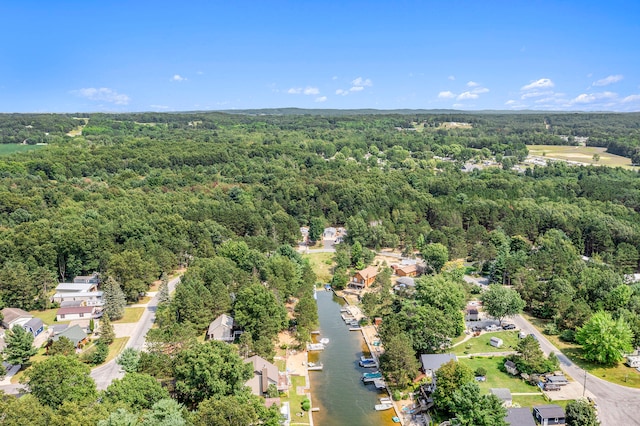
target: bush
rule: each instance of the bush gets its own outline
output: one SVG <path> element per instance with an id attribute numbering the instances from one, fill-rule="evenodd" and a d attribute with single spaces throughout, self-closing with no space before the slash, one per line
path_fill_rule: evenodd
<path id="1" fill-rule="evenodd" d="M 556 324 L 554 323 L 548 323 L 544 328 L 543 333 L 549 335 L 556 335 L 560 334 Z"/>
<path id="2" fill-rule="evenodd" d="M 563 342 L 574 343 L 575 341 L 575 331 L 573 330 L 568 329 L 562 331 L 559 336 L 560 340 L 565 341 Z"/>
<path id="3" fill-rule="evenodd" d="M 309 399 L 306 398 L 302 401 L 301 406 L 302 410 L 307 411 L 309 411 L 311 407 L 311 404 Z"/>
<path id="4" fill-rule="evenodd" d="M 402 393 L 398 390 L 397 389 L 392 392 L 392 399 L 396 401 L 398 401 L 402 399 Z"/>
<path id="5" fill-rule="evenodd" d="M 483 367 L 480 367 L 476 369 L 474 373 L 476 377 L 477 376 L 484 376 L 487 374 L 487 370 Z"/>

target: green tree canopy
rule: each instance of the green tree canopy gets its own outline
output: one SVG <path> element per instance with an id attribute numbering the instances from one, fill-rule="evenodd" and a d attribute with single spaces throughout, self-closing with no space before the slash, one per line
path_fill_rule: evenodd
<path id="1" fill-rule="evenodd" d="M 599 311 L 594 314 L 591 318 L 583 327 L 579 328 L 576 334 L 576 341 L 583 346 L 586 359 L 602 364 L 611 365 L 618 363 L 623 359 L 623 355 L 631 351 L 632 347 L 633 332 L 627 323 L 621 318 L 614 320 L 609 312 Z"/>
<path id="2" fill-rule="evenodd" d="M 34 337 L 31 333 L 27 331 L 20 325 L 16 325 L 5 333 L 5 340 L 6 346 L 4 353 L 5 361 L 13 365 L 28 365 L 31 357 L 37 353 L 37 348 L 33 348 Z"/>
<path id="3" fill-rule="evenodd" d="M 500 324 L 504 318 L 519 314 L 523 310 L 525 303 L 520 296 L 519 293 L 512 289 L 496 284 L 492 284 L 487 291 L 483 292 L 481 297 L 484 309 L 489 315 L 499 320 Z"/>
<path id="4" fill-rule="evenodd" d="M 148 375 L 133 372 L 135 373 L 128 373 L 121 379 L 115 379 L 102 394 L 105 401 L 113 403 L 122 402 L 126 404 L 136 412 L 151 408 L 156 402 L 169 397 L 169 392 L 164 388 L 160 384 L 156 379 Z"/>

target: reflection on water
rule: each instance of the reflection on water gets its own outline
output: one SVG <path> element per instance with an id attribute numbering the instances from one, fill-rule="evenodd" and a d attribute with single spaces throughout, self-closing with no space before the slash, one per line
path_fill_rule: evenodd
<path id="1" fill-rule="evenodd" d="M 310 372 L 311 390 L 314 406 L 321 410 L 313 413 L 314 423 L 319 426 L 339 426 L 392 425 L 393 409 L 377 413 L 373 406 L 378 403 L 378 398 L 389 395 L 383 393 L 379 393 L 372 384 L 366 385 L 361 381 L 362 374 L 373 370 L 358 367 L 358 361 L 362 355 L 369 355 L 368 351 L 361 332 L 350 332 L 340 316 L 340 308 L 344 301 L 331 292 L 319 291 L 317 299 L 320 325 L 320 336 L 331 339 L 324 351 L 311 354 L 310 361 L 319 361 L 323 363 L 323 371 Z"/>

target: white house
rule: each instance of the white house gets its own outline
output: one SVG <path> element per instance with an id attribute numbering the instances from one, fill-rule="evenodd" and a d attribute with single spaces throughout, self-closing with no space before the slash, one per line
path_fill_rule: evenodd
<path id="1" fill-rule="evenodd" d="M 89 319 L 93 318 L 96 311 L 96 306 L 80 306 L 78 307 L 71 307 L 59 308 L 56 314 L 56 321 L 66 321 L 80 319 Z"/>
<path id="2" fill-rule="evenodd" d="M 81 302 L 81 305 L 90 306 L 101 306 L 104 304 L 103 299 L 103 292 L 96 289 L 98 285 L 96 280 L 93 280 L 92 276 L 87 277 L 75 277 L 81 279 L 81 281 L 96 281 L 96 282 L 86 282 L 60 283 L 56 288 L 56 292 L 53 297 L 53 302 L 62 304 L 64 302 Z"/>

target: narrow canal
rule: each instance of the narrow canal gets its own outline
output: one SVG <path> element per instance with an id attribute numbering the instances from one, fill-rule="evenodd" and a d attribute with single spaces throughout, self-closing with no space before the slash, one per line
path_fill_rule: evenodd
<path id="1" fill-rule="evenodd" d="M 370 355 L 361 333 L 362 332 L 350 331 L 340 316 L 340 309 L 345 302 L 330 292 L 318 291 L 317 298 L 320 327 L 320 337 L 329 337 L 330 341 L 323 352 L 311 352 L 310 361 L 320 361 L 323 365 L 323 371 L 309 371 L 314 406 L 319 407 L 321 411 L 313 413 L 314 423 L 318 426 L 348 426 L 393 425 L 392 418 L 395 414 L 393 410 L 378 412 L 373 408 L 380 398 L 388 394 L 377 391 L 373 384 L 364 384 L 361 379 L 364 372 L 371 372 L 376 370 L 362 368 L 357 365 L 361 355 Z"/>

